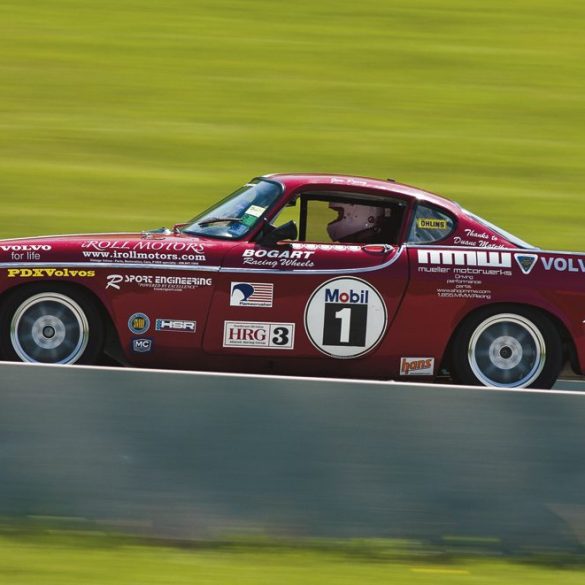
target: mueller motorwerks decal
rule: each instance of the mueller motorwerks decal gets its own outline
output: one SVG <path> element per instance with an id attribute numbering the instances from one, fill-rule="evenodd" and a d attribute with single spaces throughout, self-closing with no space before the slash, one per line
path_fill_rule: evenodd
<path id="1" fill-rule="evenodd" d="M 418 264 L 424 266 L 419 266 L 419 271 L 436 272 L 448 272 L 451 267 L 459 268 L 464 267 L 469 267 L 487 275 L 486 269 L 493 269 L 488 273 L 491 275 L 499 275 L 512 276 L 512 270 L 504 270 L 512 267 L 512 254 L 508 252 L 492 251 L 458 250 L 418 250 Z M 427 268 L 423 265 L 432 265 L 437 266 L 439 270 L 435 268 Z"/>
<path id="2" fill-rule="evenodd" d="M 484 251 L 453 249 L 433 249 L 429 250 L 417 250 L 418 265 L 418 272 L 424 274 L 434 274 L 445 277 L 444 283 L 436 289 L 437 297 L 444 299 L 465 299 L 488 300 L 492 299 L 492 289 L 490 284 L 484 282 L 484 277 L 509 277 L 513 275 L 512 253 L 499 251 Z"/>

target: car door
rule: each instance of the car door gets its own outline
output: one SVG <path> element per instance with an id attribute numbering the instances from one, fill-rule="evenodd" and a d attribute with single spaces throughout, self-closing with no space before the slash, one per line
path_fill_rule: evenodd
<path id="1" fill-rule="evenodd" d="M 369 361 L 383 350 L 384 340 L 389 325 L 397 311 L 408 279 L 408 259 L 402 248 L 388 245 L 352 245 L 317 243 L 290 243 L 267 247 L 251 242 L 242 242 L 228 252 L 218 275 L 204 339 L 204 351 L 214 354 L 249 357 L 251 365 L 259 360 L 318 359 L 321 364 L 324 357 L 340 366 L 338 359 L 351 360 L 364 358 Z"/>

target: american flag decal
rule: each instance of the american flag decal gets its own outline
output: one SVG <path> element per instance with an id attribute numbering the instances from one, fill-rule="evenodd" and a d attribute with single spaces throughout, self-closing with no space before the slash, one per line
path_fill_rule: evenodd
<path id="1" fill-rule="evenodd" d="M 273 283 L 268 283 L 231 282 L 230 306 L 251 307 L 273 307 Z"/>

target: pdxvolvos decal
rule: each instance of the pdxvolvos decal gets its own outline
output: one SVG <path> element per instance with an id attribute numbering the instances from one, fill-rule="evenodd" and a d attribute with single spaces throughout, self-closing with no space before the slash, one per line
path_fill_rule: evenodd
<path id="1" fill-rule="evenodd" d="M 9 268 L 7 271 L 8 278 L 16 278 L 14 277 L 26 278 L 64 277 L 89 278 L 93 278 L 96 274 L 95 270 L 80 270 L 65 268 Z"/>

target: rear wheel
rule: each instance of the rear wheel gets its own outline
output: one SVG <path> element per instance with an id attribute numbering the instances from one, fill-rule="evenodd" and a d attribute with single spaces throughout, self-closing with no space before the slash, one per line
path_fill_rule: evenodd
<path id="1" fill-rule="evenodd" d="M 504 308 L 500 307 L 479 311 L 465 321 L 454 338 L 452 358 L 453 372 L 457 382 L 464 384 L 516 388 L 532 387 L 537 388 L 550 388 L 555 382 L 561 370 L 563 357 L 562 342 L 559 334 L 549 318 L 537 311 L 515 307 Z"/>
<path id="2" fill-rule="evenodd" d="M 91 297 L 72 287 L 58 283 L 31 286 L 17 290 L 9 297 L 0 314 L 0 349 L 4 360 L 52 364 L 94 363 L 102 349 L 104 337 L 103 321 Z"/>

